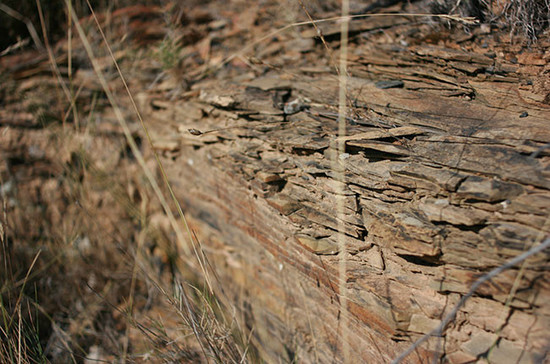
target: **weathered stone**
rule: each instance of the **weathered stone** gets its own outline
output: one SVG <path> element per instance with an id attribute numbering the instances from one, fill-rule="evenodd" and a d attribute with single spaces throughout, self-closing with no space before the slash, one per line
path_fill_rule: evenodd
<path id="1" fill-rule="evenodd" d="M 482 224 L 486 222 L 489 215 L 485 212 L 473 209 L 466 209 L 451 205 L 447 199 L 438 199 L 428 198 L 421 201 L 418 208 L 427 216 L 430 221 L 435 222 L 447 222 L 451 224 L 471 226 Z"/>
<path id="2" fill-rule="evenodd" d="M 367 264 L 372 267 L 382 272 L 385 268 L 384 260 L 380 249 L 378 246 L 374 245 L 372 248 L 367 251 L 366 252 L 363 257 Z"/>
<path id="3" fill-rule="evenodd" d="M 339 247 L 335 244 L 329 240 L 325 239 L 317 239 L 306 236 L 298 236 L 296 237 L 300 244 L 304 246 L 307 249 L 316 254 L 323 255 L 328 255 L 337 254 L 339 251 Z"/>
<path id="4" fill-rule="evenodd" d="M 215 94 L 208 94 L 207 92 L 201 91 L 200 98 L 200 100 L 220 108 L 229 108 L 234 107 L 237 103 L 235 99 L 233 97 L 229 96 L 222 96 Z"/>
<path id="5" fill-rule="evenodd" d="M 467 353 L 474 356 L 478 356 L 485 353 L 494 345 L 495 345 L 498 338 L 498 335 L 490 333 L 480 330 L 474 330 L 471 335 L 471 339 L 461 345 L 461 349 Z"/>
<path id="6" fill-rule="evenodd" d="M 288 215 L 301 208 L 301 205 L 294 200 L 282 194 L 277 194 L 277 195 L 266 198 L 267 203 L 279 211 L 282 215 Z"/>
<path id="7" fill-rule="evenodd" d="M 392 183 L 400 184 L 407 183 L 406 186 L 412 188 L 416 188 L 424 186 L 433 186 L 434 184 L 445 190 L 454 192 L 462 181 L 467 176 L 463 173 L 444 168 L 434 168 L 429 166 L 414 164 L 406 164 L 399 169 L 391 172 L 391 175 L 396 177 L 391 179 Z M 438 192 L 436 190 L 432 192 Z"/>
<path id="8" fill-rule="evenodd" d="M 454 364 L 462 364 L 473 363 L 476 361 L 477 357 L 473 355 L 466 353 L 462 351 L 457 351 L 445 356 L 445 359 L 447 359 L 449 363 Z"/>
<path id="9" fill-rule="evenodd" d="M 476 297 L 473 297 L 467 301 L 462 310 L 468 314 L 468 319 L 471 324 L 487 331 L 495 333 L 501 330 L 504 325 L 505 325 L 509 315 L 510 309 L 501 303 L 488 299 Z"/>
<path id="10" fill-rule="evenodd" d="M 529 343 L 527 349 L 536 348 L 542 348 L 549 343 L 547 337 L 550 320 L 547 316 L 531 315 L 522 311 L 514 310 L 500 334 L 503 337 L 513 341 L 520 342 L 528 339 Z"/>
<path id="11" fill-rule="evenodd" d="M 256 175 L 257 178 L 263 182 L 267 183 L 271 183 L 281 181 L 282 179 L 280 176 L 274 173 L 272 173 L 260 171 Z"/>
<path id="12" fill-rule="evenodd" d="M 469 176 L 461 183 L 457 191 L 457 196 L 466 199 L 473 199 L 491 202 L 501 201 L 515 197 L 521 194 L 524 190 L 520 185 L 512 183 L 506 183 L 495 178 L 491 179 L 475 176 Z"/>
<path id="13" fill-rule="evenodd" d="M 408 329 L 410 331 L 419 333 L 426 334 L 437 328 L 441 322 L 440 320 L 436 320 L 428 318 L 426 316 L 418 314 L 414 314 L 411 316 L 410 323 Z"/>
<path id="14" fill-rule="evenodd" d="M 527 364 L 536 363 L 539 361 L 535 359 L 535 353 L 528 352 L 522 347 L 510 341 L 505 339 L 501 339 L 496 346 L 491 349 L 487 359 L 491 362 L 498 363 L 510 363 Z"/>

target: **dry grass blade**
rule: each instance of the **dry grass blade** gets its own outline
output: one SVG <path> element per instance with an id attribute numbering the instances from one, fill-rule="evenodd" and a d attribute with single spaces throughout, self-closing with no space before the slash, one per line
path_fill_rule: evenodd
<path id="1" fill-rule="evenodd" d="M 25 17 L 18 12 L 4 4 L 0 2 L 0 10 L 4 12 L 10 16 L 22 22 L 26 25 L 30 35 L 38 50 L 42 50 L 45 48 L 41 41 L 35 28 L 30 19 Z"/>
<path id="2" fill-rule="evenodd" d="M 299 3 L 302 8 L 306 14 L 309 20 L 310 21 L 322 42 L 325 48 L 329 55 L 332 64 L 333 56 L 333 55 L 330 48 L 327 43 L 320 29 L 317 25 L 317 24 L 313 19 L 310 14 L 307 10 L 302 0 L 299 0 Z M 335 70 L 338 75 L 340 71 L 340 69 L 336 66 L 335 66 Z"/>
<path id="3" fill-rule="evenodd" d="M 38 251 L 27 271 L 20 289 L 16 302 L 10 308 L 9 301 L 6 306 L 2 295 L 0 295 L 0 315 L 1 319 L 0 330 L 0 363 L 11 363 L 15 361 L 19 363 L 30 363 L 40 359 L 44 360 L 35 327 L 32 321 L 30 323 L 23 319 L 23 313 L 22 309 L 26 286 L 30 279 L 31 273 L 42 251 Z M 8 255 L 4 255 L 4 264 L 7 264 L 6 260 Z M 4 244 L 2 244 L 4 253 L 5 253 Z M 30 313 L 28 317 L 33 317 Z M 11 287 L 2 287 L 6 289 Z"/>
<path id="4" fill-rule="evenodd" d="M 381 13 L 379 14 L 368 14 L 350 15 L 319 19 L 293 23 L 277 29 L 251 42 L 237 52 L 224 59 L 216 68 L 220 68 L 235 58 L 243 55 L 247 51 L 251 49 L 255 46 L 287 30 L 298 27 L 309 25 L 315 25 L 323 23 L 342 21 L 343 23 L 352 19 L 359 19 L 373 17 L 393 17 L 397 16 L 418 17 L 434 17 L 462 23 L 468 25 L 477 24 L 478 20 L 472 17 L 463 17 L 455 15 L 443 14 L 411 13 L 393 13 L 391 14 Z"/>
<path id="5" fill-rule="evenodd" d="M 26 283 L 28 282 L 29 276 L 41 253 L 41 251 L 38 251 L 29 268 L 23 281 L 24 282 L 20 291 L 20 294 L 15 304 L 15 307 L 20 307 L 21 301 L 23 297 L 23 294 Z"/>
<path id="6" fill-rule="evenodd" d="M 14 51 L 22 48 L 29 44 L 30 40 L 28 39 L 23 39 L 9 46 L 2 51 L 0 52 L 0 56 L 4 56 Z"/>
<path id="7" fill-rule="evenodd" d="M 345 171 L 341 159 L 345 152 L 345 141 L 341 140 L 346 134 L 347 98 L 347 86 L 348 80 L 347 65 L 348 49 L 349 17 L 349 0 L 343 0 L 342 4 L 341 41 L 339 71 L 339 98 L 338 121 L 338 134 L 337 149 L 334 155 L 333 168 L 339 182 L 337 189 L 337 205 L 338 227 L 339 232 L 338 237 L 339 263 L 338 267 L 339 275 L 339 286 L 340 308 L 341 312 L 340 319 L 340 338 L 343 362 L 350 363 L 349 333 L 349 329 L 347 279 L 347 256 L 346 241 L 344 237 L 345 225 L 344 227 L 345 213 L 345 208 L 343 196 L 343 186 L 345 183 Z"/>
<path id="8" fill-rule="evenodd" d="M 68 101 L 71 102 L 71 95 L 65 83 L 55 59 L 55 56 L 49 42 L 46 29 L 46 24 L 43 13 L 40 1 L 36 0 L 36 3 L 40 20 L 43 35 L 46 48 L 52 69 L 53 73 L 55 74 L 60 85 Z"/>

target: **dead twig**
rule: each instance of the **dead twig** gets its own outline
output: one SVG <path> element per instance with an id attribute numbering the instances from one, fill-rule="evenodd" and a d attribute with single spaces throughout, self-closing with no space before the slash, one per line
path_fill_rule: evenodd
<path id="1" fill-rule="evenodd" d="M 41 41 L 35 28 L 30 19 L 24 16 L 18 12 L 4 4 L 5 3 L 0 2 L 0 10 L 4 12 L 8 15 L 24 23 L 28 30 L 29 34 L 38 50 L 42 51 L 44 50 L 44 46 Z"/>
<path id="2" fill-rule="evenodd" d="M 550 236 L 542 242 L 542 243 L 519 255 L 484 275 L 474 282 L 467 294 L 464 295 L 449 314 L 444 318 L 438 327 L 423 336 L 419 339 L 392 361 L 392 364 L 398 364 L 432 336 L 440 337 L 450 322 L 453 321 L 460 309 L 465 303 L 476 291 L 481 285 L 506 270 L 520 263 L 530 257 L 542 251 L 550 246 Z"/>

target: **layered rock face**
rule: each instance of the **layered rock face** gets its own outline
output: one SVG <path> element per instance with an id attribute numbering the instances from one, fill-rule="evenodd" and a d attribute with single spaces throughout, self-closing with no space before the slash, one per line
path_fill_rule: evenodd
<path id="1" fill-rule="evenodd" d="M 196 84 L 197 98 L 177 104 L 160 104 L 150 116 L 156 120 L 159 148 L 164 147 L 170 180 L 194 220 L 194 226 L 221 281 L 224 293 L 235 303 L 252 333 L 253 342 L 268 361 L 335 362 L 342 360 L 341 323 L 345 314 L 352 362 L 389 362 L 414 341 L 434 329 L 480 276 L 541 242 L 549 231 L 550 181 L 548 173 L 548 149 L 540 148 L 550 141 L 547 106 L 527 79 L 543 69 L 498 61 L 488 56 L 431 46 L 390 47 L 382 45 L 354 58 L 350 72 L 347 136 L 337 137 L 337 80 L 328 68 L 301 67 L 290 76 L 274 71 L 259 77 L 248 75 Z M 411 362 L 425 362 L 437 352 L 452 364 L 487 356 L 491 362 L 538 362 L 547 356 L 550 321 L 548 255 L 543 253 L 485 283 L 459 311 L 440 339 L 433 338 L 406 359 Z M 336 159 L 345 172 L 344 184 L 335 177 L 333 142 L 345 140 L 346 152 Z M 342 309 L 339 287 L 339 263 L 344 259 L 347 311 Z M 344 214 L 337 215 L 337 201 L 343 201 Z M 338 239 L 345 241 L 345 253 L 339 253 Z"/>

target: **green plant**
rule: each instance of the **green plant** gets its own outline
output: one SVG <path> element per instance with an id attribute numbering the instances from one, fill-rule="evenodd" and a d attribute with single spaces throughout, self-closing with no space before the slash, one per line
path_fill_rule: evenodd
<path id="1" fill-rule="evenodd" d="M 170 70 L 177 66 L 179 61 L 180 57 L 181 46 L 175 40 L 170 37 L 165 37 L 160 43 L 155 53 L 155 57 L 161 64 L 162 70 Z"/>

